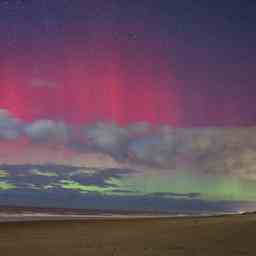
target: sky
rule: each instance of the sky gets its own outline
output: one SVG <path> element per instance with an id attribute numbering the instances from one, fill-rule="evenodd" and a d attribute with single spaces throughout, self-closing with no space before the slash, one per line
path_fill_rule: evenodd
<path id="1" fill-rule="evenodd" d="M 256 50 L 255 16 L 256 4 L 252 1 L 164 1 L 109 1 L 97 0 L 93 1 L 47 0 L 42 1 L 20 0 L 0 0 L 0 204 L 35 205 L 58 207 L 129 209 L 187 212 L 255 210 L 256 192 L 256 140 L 254 136 L 256 129 L 256 110 L 254 106 L 256 98 L 255 80 Z"/>

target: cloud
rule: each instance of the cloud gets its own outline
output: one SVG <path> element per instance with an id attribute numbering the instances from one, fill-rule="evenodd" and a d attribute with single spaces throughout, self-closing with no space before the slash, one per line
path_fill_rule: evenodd
<path id="1" fill-rule="evenodd" d="M 155 168 L 159 170 L 176 171 L 183 170 L 198 174 L 205 174 L 235 176 L 243 179 L 256 180 L 256 127 L 244 127 L 240 128 L 216 127 L 176 128 L 166 125 L 153 126 L 146 122 L 135 123 L 122 127 L 114 123 L 103 122 L 99 122 L 92 125 L 84 125 L 80 126 L 80 134 L 77 134 L 77 129 L 64 122 L 49 120 L 37 120 L 31 123 L 26 124 L 20 120 L 14 117 L 6 110 L 0 108 L 0 139 L 5 140 L 14 140 L 25 134 L 34 143 L 49 143 L 62 144 L 73 149 L 84 155 L 79 161 L 90 161 L 85 157 L 90 153 L 96 153 L 111 159 L 111 167 L 114 163 L 123 164 L 129 168 L 132 166 L 138 166 L 145 171 L 146 169 Z M 95 162 L 99 163 L 107 160 L 101 160 L 97 158 Z"/>
<path id="2" fill-rule="evenodd" d="M 11 140 L 15 139 L 19 137 L 22 131 L 22 124 L 20 120 L 15 118 L 11 116 L 7 110 L 1 109 L 0 110 L 0 139 L 6 139 Z"/>
<path id="3" fill-rule="evenodd" d="M 85 142 L 84 149 L 89 147 L 92 149 L 97 150 L 110 155 L 119 160 L 129 159 L 133 161 L 150 165 L 154 165 L 162 167 L 173 168 L 175 167 L 175 156 L 177 148 L 176 130 L 168 126 L 151 126 L 149 123 L 144 122 L 140 123 L 135 123 L 125 127 L 121 127 L 114 123 L 99 123 L 89 126 L 84 126 L 81 131 L 83 137 Z M 83 149 L 80 144 L 80 149 Z"/>
<path id="4" fill-rule="evenodd" d="M 43 171 L 42 171 L 38 169 L 34 169 L 36 168 L 32 169 L 28 172 L 32 175 L 40 176 L 53 177 L 57 177 L 58 175 L 56 172 L 52 171 L 47 171 L 49 170 Z"/>
<path id="5" fill-rule="evenodd" d="M 137 136 L 142 135 L 144 135 L 151 132 L 153 128 L 149 123 L 145 122 L 137 122 L 135 123 L 134 123 L 128 126 L 127 128 L 130 134 L 137 135 Z"/>
<path id="6" fill-rule="evenodd" d="M 163 134 L 159 133 L 154 135 L 148 135 L 144 137 L 136 139 L 132 139 L 129 144 L 128 149 L 131 155 L 137 160 L 148 164 L 152 164 L 164 167 L 174 167 L 175 163 L 175 151 L 176 147 L 175 138 L 173 134 Z"/>
<path id="7" fill-rule="evenodd" d="M 169 198 L 189 198 L 187 199 L 196 198 L 200 198 L 201 194 L 199 193 L 179 193 L 163 192 L 154 192 L 156 193 L 152 193 L 148 195 L 155 196 L 159 196 Z"/>
<path id="8" fill-rule="evenodd" d="M 99 122 L 94 125 L 90 126 L 86 126 L 81 129 L 82 136 L 85 136 L 88 142 L 88 146 L 101 151 L 109 154 L 117 158 L 123 158 L 127 156 L 127 149 L 129 141 L 129 133 L 127 129 L 120 127 L 113 123 L 103 123 Z"/>
<path id="9" fill-rule="evenodd" d="M 50 120 L 40 120 L 32 123 L 26 126 L 24 130 L 25 134 L 35 142 L 48 142 L 67 143 L 70 137 L 71 133 L 69 126 L 67 125 L 63 122 L 54 121 Z"/>
<path id="10" fill-rule="evenodd" d="M 252 179 L 256 180 L 256 138 L 254 135 L 256 132 L 256 127 L 246 128 L 211 127 L 183 128 L 173 128 L 167 125 L 153 127 L 146 123 L 140 123 L 122 127 L 112 123 L 98 123 L 98 124 L 83 128 L 83 134 L 88 140 L 86 143 L 92 148 L 110 155 L 118 160 L 126 160 L 131 163 L 142 164 L 146 166 L 155 166 L 161 169 L 172 170 L 176 171 L 185 170 L 199 174 L 225 175 L 226 176 L 234 175 L 244 179 Z"/>
<path id="11" fill-rule="evenodd" d="M 85 138 L 85 148 L 88 147 L 106 153 L 119 160 L 126 159 L 131 157 L 136 161 L 165 166 L 170 166 L 173 161 L 175 146 L 175 139 L 173 129 L 167 127 L 155 128 L 146 122 L 142 123 L 135 123 L 126 127 L 121 127 L 114 123 L 107 123 L 99 122 L 94 125 L 88 126 L 84 126 L 81 131 L 83 138 Z"/>

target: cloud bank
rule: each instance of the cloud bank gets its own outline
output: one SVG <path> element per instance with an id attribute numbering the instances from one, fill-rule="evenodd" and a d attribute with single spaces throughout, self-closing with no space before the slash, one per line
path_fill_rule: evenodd
<path id="1" fill-rule="evenodd" d="M 62 144 L 71 149 L 83 152 L 87 151 L 94 152 L 98 152 L 109 156 L 117 161 L 135 163 L 140 164 L 146 167 L 153 166 L 160 170 L 179 171 L 179 170 L 193 172 L 198 174 L 225 175 L 234 175 L 245 179 L 256 180 L 256 127 L 228 128 L 218 127 L 176 128 L 166 125 L 153 126 L 146 122 L 140 123 L 136 123 L 123 127 L 111 122 L 100 122 L 89 125 L 83 125 L 76 127 L 61 121 L 47 120 L 36 120 L 31 123 L 24 123 L 12 116 L 5 110 L 0 110 L 0 140 L 15 140 L 22 136 L 26 136 L 33 143 L 57 143 Z"/>

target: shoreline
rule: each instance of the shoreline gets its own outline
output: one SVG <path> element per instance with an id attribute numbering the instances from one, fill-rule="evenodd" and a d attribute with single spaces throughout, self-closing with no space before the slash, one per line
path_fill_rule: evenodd
<path id="1" fill-rule="evenodd" d="M 26 222 L 37 222 L 44 221 L 48 222 L 61 221 L 88 221 L 93 220 L 91 221 L 99 220 L 103 221 L 114 220 L 126 220 L 161 219 L 196 219 L 209 218 L 220 217 L 237 216 L 254 215 L 254 213 L 246 212 L 241 213 L 227 213 L 205 214 L 157 214 L 153 215 L 145 214 L 136 214 L 132 215 L 126 214 L 128 215 L 122 214 L 97 214 L 99 215 L 93 214 L 82 215 L 76 214 L 63 214 L 29 213 L 19 214 L 21 213 L 16 214 L 2 213 L 0 215 L 0 223 Z"/>

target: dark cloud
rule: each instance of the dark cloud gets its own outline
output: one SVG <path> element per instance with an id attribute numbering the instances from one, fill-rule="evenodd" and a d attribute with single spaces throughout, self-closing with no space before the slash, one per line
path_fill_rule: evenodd
<path id="1" fill-rule="evenodd" d="M 83 193 L 78 189 L 66 189 L 60 186 L 61 180 L 65 179 L 75 183 L 75 178 L 79 184 L 105 188 L 106 183 L 104 181 L 111 178 L 122 179 L 123 176 L 130 175 L 134 171 L 123 169 L 106 169 L 102 170 L 85 168 L 81 169 L 77 167 L 69 166 L 48 165 L 42 166 L 38 165 L 1 165 L 0 168 L 8 171 L 9 176 L 1 178 L 2 181 L 15 185 L 16 189 L 4 190 L 0 190 L 0 203 L 32 206 L 48 206 L 73 208 L 74 207 L 90 209 L 120 209 L 155 210 L 159 211 L 164 210 L 174 213 L 192 214 L 199 213 L 210 213 L 230 212 L 253 209 L 256 203 L 241 201 L 220 201 L 202 199 L 201 193 L 181 193 L 163 192 L 149 193 L 145 195 L 140 195 L 132 192 L 135 191 L 120 188 L 114 189 L 112 194 L 108 195 L 94 191 L 88 191 L 88 193 Z M 36 173 L 45 172 L 49 172 L 49 170 L 56 172 L 59 176 L 50 176 L 36 175 Z M 40 172 L 30 172 L 35 169 L 40 170 Z M 22 172 L 22 176 L 18 175 Z"/>
<path id="2" fill-rule="evenodd" d="M 132 170 L 111 168 L 113 169 L 106 169 L 89 173 L 86 169 L 82 170 L 78 170 L 80 171 L 75 174 L 72 174 L 72 180 L 73 180 L 80 183 L 84 185 L 88 185 L 105 186 L 109 186 L 109 185 L 107 181 L 111 178 L 119 178 L 125 175 L 130 174 L 132 174 L 136 171 Z M 115 192 L 117 192 L 116 189 Z"/>
<path id="3" fill-rule="evenodd" d="M 36 192 L 32 189 L 21 189 L 15 190 L 2 191 L 0 194 L 0 205 L 6 205 L 6 204 L 19 206 L 36 207 L 71 208 L 87 209 L 116 210 L 133 210 L 162 212 L 160 211 L 168 212 L 172 214 L 200 214 L 204 213 L 208 214 L 230 212 L 237 212 L 243 210 L 247 211 L 248 210 L 255 209 L 255 203 L 247 202 L 211 201 L 196 199 L 171 198 L 152 196 L 107 196 L 95 194 L 82 194 L 77 191 L 67 191 L 62 189 L 49 191 L 38 191 Z"/>
<path id="4" fill-rule="evenodd" d="M 58 189 L 54 184 L 56 184 L 62 180 L 68 180 L 72 181 L 77 182 L 83 185 L 94 185 L 100 187 L 110 186 L 107 182 L 110 178 L 120 178 L 125 175 L 132 174 L 136 171 L 128 169 L 107 168 L 105 169 L 89 168 L 83 168 L 71 166 L 51 165 L 28 165 L 0 165 L 0 169 L 6 171 L 9 175 L 5 177 L 2 177 L 2 179 L 16 185 L 19 188 L 32 188 L 32 184 L 36 189 L 44 189 L 44 186 L 53 185 L 53 188 Z M 115 191 L 117 192 L 121 190 Z"/>
<path id="5" fill-rule="evenodd" d="M 161 192 L 157 192 L 155 193 L 151 193 L 150 196 L 168 197 L 173 198 L 200 198 L 201 194 L 199 193 L 173 193 L 169 192 L 171 193 Z"/>

